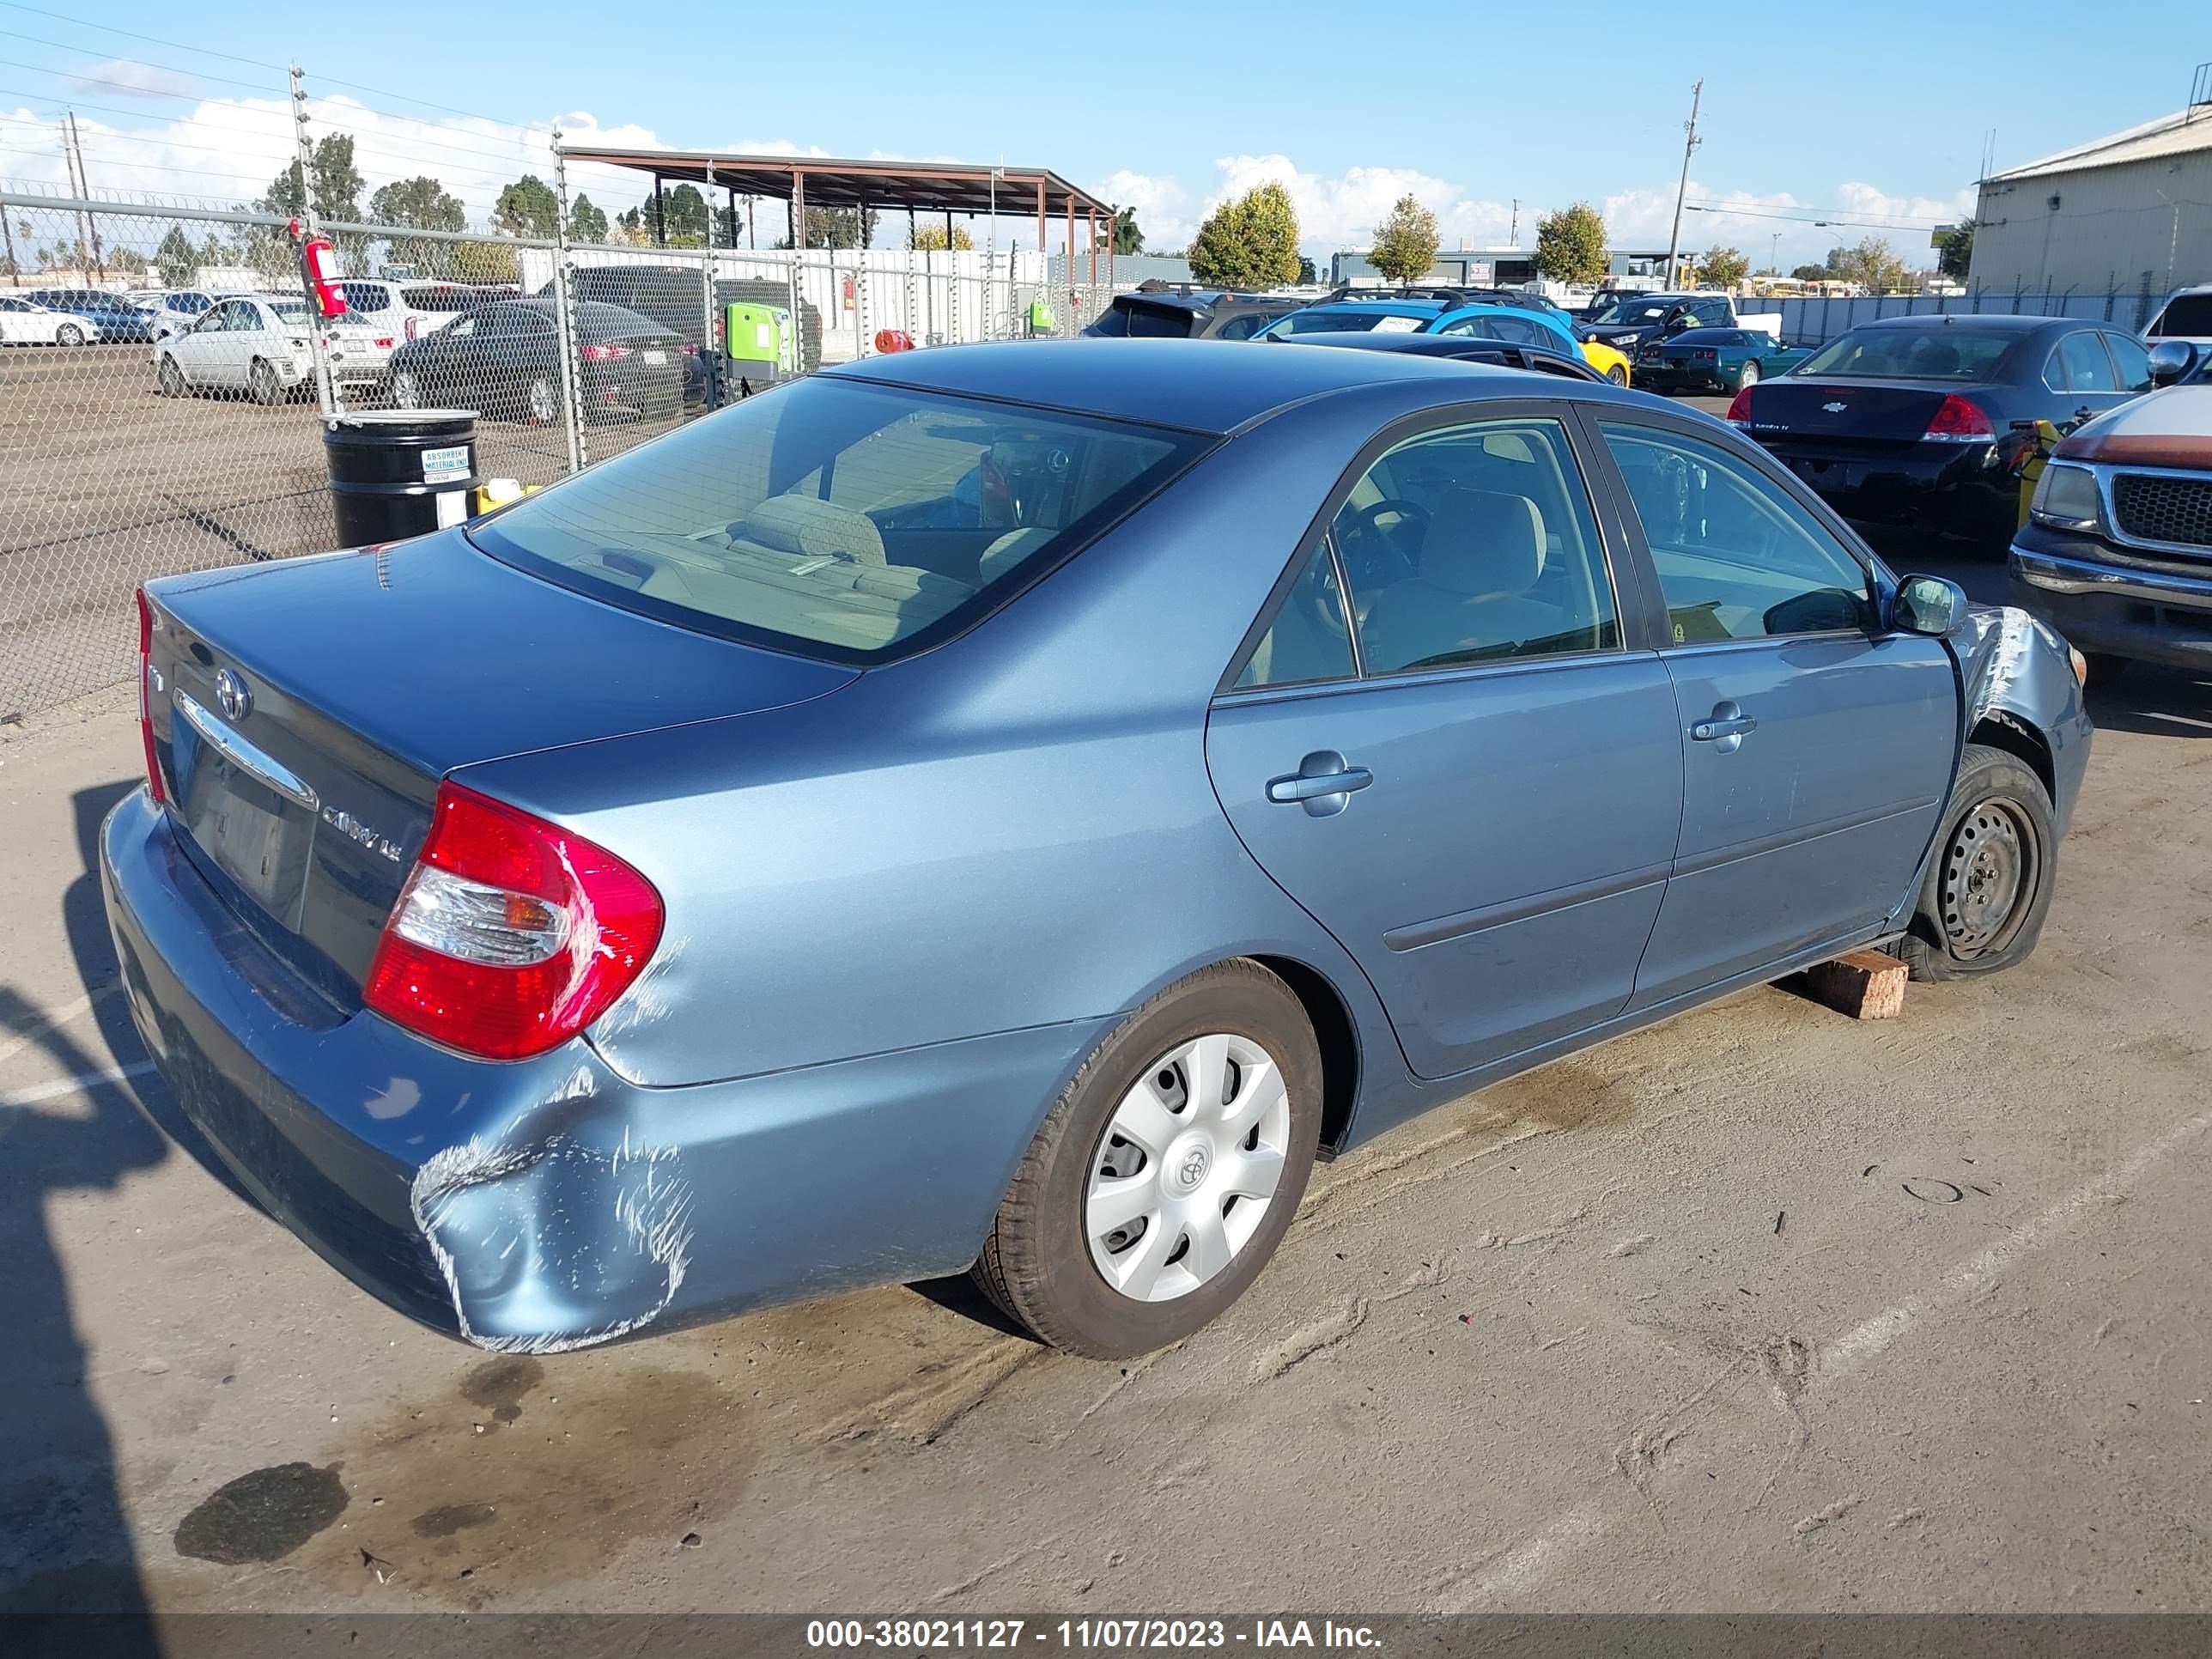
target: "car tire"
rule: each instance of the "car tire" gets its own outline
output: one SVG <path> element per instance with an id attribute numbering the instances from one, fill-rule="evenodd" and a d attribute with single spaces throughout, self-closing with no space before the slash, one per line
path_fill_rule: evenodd
<path id="1" fill-rule="evenodd" d="M 274 406 L 283 400 L 283 389 L 272 365 L 264 360 L 255 358 L 250 366 L 248 384 L 250 395 L 256 403 L 265 407 Z"/>
<path id="2" fill-rule="evenodd" d="M 557 386 L 552 376 L 539 374 L 532 379 L 526 388 L 523 402 L 523 411 L 529 424 L 540 427 L 552 426 L 559 422 L 561 401 Z"/>
<path id="3" fill-rule="evenodd" d="M 393 373 L 389 384 L 389 396 L 392 404 L 398 409 L 411 410 L 425 407 L 420 380 L 413 371 L 403 368 Z"/>
<path id="4" fill-rule="evenodd" d="M 1127 1358 L 1164 1346 L 1192 1334 L 1229 1307 L 1261 1271 L 1292 1219 L 1310 1173 L 1321 1125 L 1322 1074 L 1318 1047 L 1301 1004 L 1280 979 L 1255 963 L 1239 959 L 1200 970 L 1167 988 L 1129 1016 L 1091 1054 L 1060 1096 L 1022 1158 L 972 1274 L 989 1299 L 1048 1345 L 1094 1358 Z M 1222 1085 L 1222 1103 L 1212 1105 L 1193 1081 L 1210 1077 Z M 1239 1195 L 1237 1187 L 1268 1179 L 1273 1183 L 1264 1196 Z M 1207 1242 L 1185 1222 L 1210 1215 Z M 1127 1214 L 1114 1231 L 1096 1232 Z"/>
<path id="5" fill-rule="evenodd" d="M 1625 387 L 1629 385 L 1629 372 L 1624 365 L 1616 364 L 1610 367 L 1606 372 L 1606 379 L 1615 386 Z"/>
<path id="6" fill-rule="evenodd" d="M 2051 796 L 2027 763 L 2003 750 L 1971 743 L 1966 747 L 1910 927 L 1897 951 L 1916 980 L 1939 981 L 1984 976 L 2014 966 L 2033 951 L 2045 923 L 2055 884 L 2058 836 Z"/>
<path id="7" fill-rule="evenodd" d="M 158 386 L 161 395 L 173 398 L 187 396 L 191 389 L 189 383 L 174 357 L 164 355 L 160 361 L 157 370 Z"/>
<path id="8" fill-rule="evenodd" d="M 1759 368 L 1756 362 L 1746 362 L 1739 372 L 1733 391 L 1738 393 L 1758 384 L 1761 377 Z"/>
<path id="9" fill-rule="evenodd" d="M 55 337 L 56 346 L 70 348 L 81 346 L 86 343 L 87 337 L 83 328 L 73 324 L 64 324 L 58 326 Z"/>

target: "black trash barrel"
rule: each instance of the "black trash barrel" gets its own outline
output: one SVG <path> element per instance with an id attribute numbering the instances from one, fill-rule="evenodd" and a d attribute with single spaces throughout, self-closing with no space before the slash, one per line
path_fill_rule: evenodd
<path id="1" fill-rule="evenodd" d="M 338 415 L 325 422 L 325 444 L 339 547 L 353 547 L 418 536 L 467 519 L 471 493 L 482 482 L 477 472 L 476 411 L 461 410 L 367 411 Z"/>

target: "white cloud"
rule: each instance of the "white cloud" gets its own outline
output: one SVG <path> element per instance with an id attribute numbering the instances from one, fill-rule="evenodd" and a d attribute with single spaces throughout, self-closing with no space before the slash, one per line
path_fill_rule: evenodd
<path id="1" fill-rule="evenodd" d="M 99 64 L 70 81 L 73 94 L 94 99 L 119 95 L 128 97 L 188 97 L 196 83 L 191 76 L 152 64 L 129 59 L 112 59 Z"/>
<path id="2" fill-rule="evenodd" d="M 1933 263 L 1927 236 L 1935 221 L 1950 222 L 1972 216 L 1975 196 L 1971 187 L 1949 198 L 1894 196 L 1863 182 L 1844 182 L 1825 191 L 1820 204 L 1808 205 L 1790 192 L 1759 194 L 1741 191 L 1715 191 L 1692 178 L 1681 223 L 1681 248 L 1689 252 L 1719 246 L 1734 246 L 1761 269 L 1772 258 L 1785 270 L 1798 264 L 1820 263 L 1839 244 L 1852 245 L 1869 236 L 1884 239 L 1907 264 L 1916 267 Z M 1662 187 L 1609 194 L 1600 205 L 1612 244 L 1617 248 L 1666 249 L 1676 198 L 1674 188 Z"/>

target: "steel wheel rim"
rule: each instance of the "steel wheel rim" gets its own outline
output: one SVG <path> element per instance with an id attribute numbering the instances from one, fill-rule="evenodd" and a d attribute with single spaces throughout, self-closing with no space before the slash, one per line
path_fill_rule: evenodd
<path id="1" fill-rule="evenodd" d="M 556 396 L 550 381 L 542 377 L 532 380 L 528 390 L 529 413 L 533 422 L 541 425 L 549 425 L 554 422 L 556 413 Z"/>
<path id="2" fill-rule="evenodd" d="M 410 410 L 420 406 L 420 392 L 416 378 L 411 372 L 402 371 L 392 378 L 392 395 L 395 406 Z"/>
<path id="3" fill-rule="evenodd" d="M 1083 1229 L 1093 1264 L 1112 1290 L 1133 1300 L 1162 1303 L 1190 1294 L 1225 1272 L 1260 1230 L 1279 1188 L 1290 1142 L 1290 1102 L 1280 1066 L 1261 1043 L 1237 1034 L 1213 1033 L 1186 1041 L 1153 1060 L 1130 1085 L 1109 1118 L 1091 1162 L 1083 1208 Z"/>
<path id="4" fill-rule="evenodd" d="M 2033 823 L 2015 802 L 1995 796 L 1978 803 L 1960 818 L 1945 850 L 1942 875 L 1942 920 L 1949 951 L 1955 957 L 1968 961 L 2003 949 L 2016 934 L 2035 890 L 2040 851 Z"/>

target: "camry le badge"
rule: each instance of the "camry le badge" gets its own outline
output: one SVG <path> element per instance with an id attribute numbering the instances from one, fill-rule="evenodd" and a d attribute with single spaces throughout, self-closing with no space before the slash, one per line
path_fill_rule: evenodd
<path id="1" fill-rule="evenodd" d="M 401 848 L 388 837 L 346 812 L 324 805 L 319 815 L 324 822 L 377 855 L 396 863 L 403 861 Z"/>

